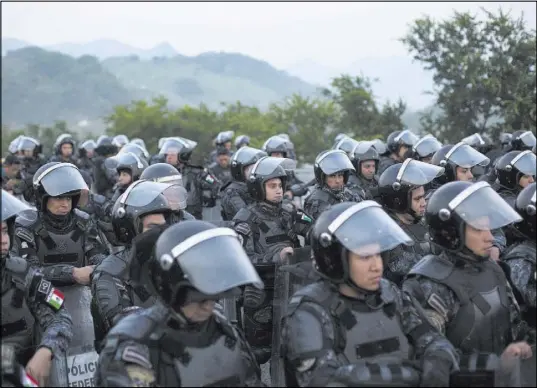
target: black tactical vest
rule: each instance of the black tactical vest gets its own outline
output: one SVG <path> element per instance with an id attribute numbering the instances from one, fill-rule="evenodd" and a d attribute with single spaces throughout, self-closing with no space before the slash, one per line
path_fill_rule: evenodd
<path id="1" fill-rule="evenodd" d="M 477 351 L 500 354 L 511 341 L 511 327 L 509 302 L 507 290 L 507 280 L 500 266 L 490 260 L 457 266 L 442 256 L 429 255 L 422 259 L 409 273 L 409 277 L 417 275 L 423 276 L 448 287 L 455 295 L 460 305 L 455 317 L 447 324 L 445 335 L 450 342 L 465 354 L 469 354 Z"/>

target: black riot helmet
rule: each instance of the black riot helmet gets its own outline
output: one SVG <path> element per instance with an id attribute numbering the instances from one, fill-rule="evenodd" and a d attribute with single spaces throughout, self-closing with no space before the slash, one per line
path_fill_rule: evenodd
<path id="1" fill-rule="evenodd" d="M 218 134 L 215 139 L 215 143 L 216 147 L 223 146 L 227 143 L 232 142 L 234 135 L 234 131 L 230 130 L 231 131 L 225 131 L 218 133 Z"/>
<path id="2" fill-rule="evenodd" d="M 510 145 L 513 136 L 511 133 L 505 132 L 503 132 L 499 134 L 499 142 L 502 147 L 506 147 L 506 146 Z"/>
<path id="3" fill-rule="evenodd" d="M 42 146 L 40 142 L 34 138 L 28 136 L 24 136 L 19 139 L 17 146 L 17 152 L 22 152 L 26 155 L 31 153 L 31 157 L 35 158 L 42 153 Z"/>
<path id="4" fill-rule="evenodd" d="M 142 158 L 146 160 L 147 161 L 148 160 L 150 155 L 149 154 L 145 148 L 137 144 L 131 143 L 129 143 L 122 147 L 119 153 L 125 153 L 129 152 L 134 154 L 140 158 Z"/>
<path id="5" fill-rule="evenodd" d="M 419 140 L 412 147 L 411 153 L 410 157 L 416 160 L 425 161 L 432 158 L 435 153 L 443 146 L 434 136 L 430 135 L 426 135 Z"/>
<path id="6" fill-rule="evenodd" d="M 185 189 L 181 186 L 142 180 L 138 180 L 129 186 L 125 192 L 117 200 L 112 210 L 112 224 L 117 241 L 122 244 L 130 244 L 133 238 L 142 233 L 143 227 L 143 217 L 152 214 L 163 214 L 167 220 L 171 213 L 186 207 L 186 194 Z"/>
<path id="7" fill-rule="evenodd" d="M 241 147 L 248 146 L 250 143 L 250 137 L 246 135 L 239 135 L 235 140 L 235 145 L 236 149 L 240 149 Z"/>
<path id="8" fill-rule="evenodd" d="M 469 145 L 480 152 L 484 154 L 490 151 L 494 147 L 494 143 L 488 134 L 484 133 L 475 133 L 471 135 L 462 139 L 461 141 Z"/>
<path id="9" fill-rule="evenodd" d="M 279 158 L 267 156 L 262 158 L 254 164 L 254 166 L 250 172 L 247 182 L 248 193 L 257 200 L 264 201 L 266 197 L 265 188 L 265 183 L 270 180 L 276 178 L 280 178 L 282 183 L 283 190 L 285 193 L 288 178 L 287 169 L 286 167 L 297 163 L 292 160 L 285 158 Z"/>
<path id="10" fill-rule="evenodd" d="M 84 206 L 87 202 L 89 191 L 88 187 L 78 168 L 74 165 L 69 163 L 50 162 L 40 167 L 33 176 L 33 188 L 36 200 L 35 205 L 40 212 L 46 210 L 46 204 L 49 197 L 65 197 L 67 196 L 72 198 L 72 210 L 79 205 Z"/>
<path id="11" fill-rule="evenodd" d="M 390 134 L 387 139 L 387 148 L 389 152 L 394 154 L 398 154 L 401 146 L 405 146 L 409 148 L 409 149 L 420 140 L 414 133 L 409 130 L 404 130 L 402 131 L 395 131 Z"/>
<path id="12" fill-rule="evenodd" d="M 120 149 L 124 146 L 129 143 L 129 140 L 127 136 L 123 134 L 118 134 L 120 135 L 116 135 L 112 140 L 112 143 L 118 147 L 118 149 Z"/>
<path id="13" fill-rule="evenodd" d="M 335 146 L 338 142 L 339 144 L 339 141 L 345 137 L 349 136 L 344 133 L 339 133 L 335 136 L 334 140 L 334 144 L 333 148 L 335 149 Z"/>
<path id="14" fill-rule="evenodd" d="M 525 175 L 533 176 L 535 179 L 536 173 L 536 168 L 537 160 L 536 155 L 531 151 L 528 150 L 524 151 L 511 151 L 501 157 L 496 161 L 495 166 L 496 175 L 500 184 L 505 187 L 512 190 L 520 188 L 519 183 L 521 177 Z"/>
<path id="15" fill-rule="evenodd" d="M 244 168 L 254 164 L 263 157 L 267 157 L 267 153 L 259 149 L 247 146 L 243 146 L 236 151 L 231 158 L 230 165 L 230 171 L 232 176 L 234 180 L 241 182 L 246 182 L 244 172 Z"/>
<path id="16" fill-rule="evenodd" d="M 118 152 L 118 147 L 112 142 L 112 138 L 103 135 L 98 138 L 97 142 L 97 146 L 95 149 L 95 153 L 102 156 L 106 156 L 110 155 L 115 154 Z"/>
<path id="17" fill-rule="evenodd" d="M 376 149 L 380 156 L 387 156 L 387 155 L 389 152 L 385 143 L 380 139 L 374 139 L 373 141 L 372 139 L 373 147 Z"/>
<path id="18" fill-rule="evenodd" d="M 180 307 L 193 302 L 201 302 L 207 300 L 219 300 L 241 295 L 240 286 L 251 285 L 259 289 L 263 289 L 263 283 L 244 250 L 237 234 L 231 229 L 217 227 L 206 221 L 192 220 L 172 225 L 159 236 L 154 249 L 154 257 L 149 266 L 149 275 L 151 283 L 162 302 L 176 312 L 180 314 Z"/>
<path id="19" fill-rule="evenodd" d="M 536 241 L 536 234 L 537 230 L 536 225 L 537 216 L 536 191 L 536 183 L 532 183 L 525 188 L 519 193 L 515 202 L 515 209 L 522 218 L 521 222 L 515 224 L 514 227 L 527 238 L 533 241 Z"/>
<path id="20" fill-rule="evenodd" d="M 315 160 L 314 165 L 314 173 L 317 184 L 323 187 L 326 183 L 326 177 L 338 173 L 342 173 L 344 177 L 344 183 L 348 183 L 349 173 L 355 171 L 355 169 L 349 158 L 345 152 L 341 150 L 328 150 L 320 153 Z"/>
<path id="21" fill-rule="evenodd" d="M 337 284 L 347 284 L 353 287 L 357 287 L 351 280 L 350 275 L 348 257 L 349 252 L 364 256 L 376 254 L 392 249 L 402 244 L 411 245 L 412 240 L 382 209 L 378 203 L 369 200 L 358 203 L 346 202 L 334 205 L 320 215 L 314 225 L 310 236 L 315 268 L 319 274 L 330 281 Z"/>
<path id="22" fill-rule="evenodd" d="M 61 152 L 61 147 L 65 144 L 70 144 L 72 147 L 72 154 L 74 154 L 75 150 L 76 142 L 72 135 L 68 133 L 63 133 L 65 134 L 62 134 L 57 137 L 53 146 L 55 154 L 60 156 Z"/>
<path id="23" fill-rule="evenodd" d="M 95 151 L 97 144 L 94 140 L 86 140 L 80 145 L 78 149 L 78 153 L 80 157 L 86 157 L 87 155 L 87 151 Z"/>
<path id="24" fill-rule="evenodd" d="M 159 155 L 175 154 L 178 156 L 178 160 L 184 163 L 189 161 L 193 151 L 198 143 L 194 141 L 185 138 L 179 137 L 174 137 L 166 139 L 163 144 L 159 151 Z"/>
<path id="25" fill-rule="evenodd" d="M 343 151 L 349 155 L 349 157 L 352 157 L 352 153 L 355 148 L 359 143 L 359 142 L 347 136 L 344 136 L 346 137 L 342 137 L 334 146 L 333 149 L 335 150 L 339 150 Z"/>
<path id="26" fill-rule="evenodd" d="M 1 213 L 2 223 L 6 221 L 8 229 L 8 234 L 10 238 L 13 236 L 14 228 L 14 222 L 16 217 L 21 213 L 28 211 L 34 211 L 31 207 L 27 205 L 14 196 L 10 194 L 6 191 L 2 189 L 2 194 Z"/>
<path id="27" fill-rule="evenodd" d="M 288 157 L 288 152 L 290 147 L 289 142 L 285 139 L 279 136 L 272 136 L 263 144 L 262 149 L 264 151 L 270 156 L 274 153 L 281 153 L 284 158 Z"/>
<path id="28" fill-rule="evenodd" d="M 457 176 L 456 167 L 466 168 L 470 169 L 478 165 L 485 167 L 490 163 L 490 159 L 481 153 L 465 143 L 460 142 L 455 145 L 446 145 L 439 149 L 432 157 L 431 164 L 445 168 L 445 173 L 435 180 L 438 184 L 442 184 L 455 181 Z"/>
<path id="29" fill-rule="evenodd" d="M 21 140 L 24 136 L 22 135 L 20 135 L 11 141 L 8 147 L 8 152 L 11 154 L 16 154 L 18 151 L 18 145 Z"/>
<path id="30" fill-rule="evenodd" d="M 176 184 L 181 186 L 185 186 L 184 185 L 181 173 L 173 166 L 167 163 L 156 163 L 144 169 L 139 179 L 150 180 L 156 182 L 172 184 Z"/>
<path id="31" fill-rule="evenodd" d="M 378 170 L 378 167 L 380 159 L 379 153 L 375 147 L 373 142 L 367 141 L 362 141 L 357 144 L 352 151 L 350 158 L 358 175 L 361 175 L 361 166 L 362 162 L 371 161 L 375 161 L 375 175 Z"/>
<path id="32" fill-rule="evenodd" d="M 144 140 L 140 138 L 134 138 L 130 140 L 129 144 L 134 144 L 138 145 L 143 148 L 143 149 L 147 151 L 147 148 Z"/>
<path id="33" fill-rule="evenodd" d="M 511 139 L 511 149 L 514 150 L 524 151 L 525 150 L 531 150 L 537 143 L 535 135 L 530 131 L 526 131 L 520 130 L 514 132 Z"/>
<path id="34" fill-rule="evenodd" d="M 398 163 L 389 167 L 383 172 L 379 178 L 379 185 L 378 189 L 380 197 L 380 203 L 386 208 L 394 212 L 404 214 L 409 214 L 413 216 L 416 221 L 422 217 L 411 209 L 412 199 L 412 191 L 420 187 L 425 186 L 444 173 L 444 168 L 408 158 L 402 163 Z"/>
<path id="35" fill-rule="evenodd" d="M 131 177 L 131 182 L 139 180 L 143 172 L 148 166 L 146 159 L 135 154 L 130 152 L 123 152 L 123 150 L 115 156 L 105 159 L 105 167 L 111 169 L 115 169 L 118 173 L 118 175 L 122 171 L 126 171 Z"/>
<path id="36" fill-rule="evenodd" d="M 521 220 L 521 218 L 493 189 L 487 182 L 481 181 L 475 183 L 458 181 L 445 184 L 436 190 L 428 200 L 425 217 L 429 228 L 430 241 L 446 250 L 454 252 L 463 250 L 465 246 L 465 229 L 467 225 L 479 230 L 494 230 Z"/>

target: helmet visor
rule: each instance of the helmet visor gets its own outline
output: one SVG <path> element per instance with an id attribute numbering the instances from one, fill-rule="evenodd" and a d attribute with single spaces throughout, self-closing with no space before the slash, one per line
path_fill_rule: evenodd
<path id="1" fill-rule="evenodd" d="M 24 211 L 31 210 L 32 208 L 4 190 L 2 190 L 2 202 L 1 206 L 2 212 L 1 214 L 2 218 L 2 222 L 7 220 L 18 215 L 19 214 Z"/>
<path id="2" fill-rule="evenodd" d="M 336 173 L 350 170 L 355 171 L 355 169 L 352 164 L 349 158 L 345 152 L 340 150 L 331 150 L 317 157 L 316 163 L 320 168 L 325 175 L 331 175 Z"/>
<path id="3" fill-rule="evenodd" d="M 136 181 L 128 187 L 126 191 L 119 197 L 118 201 L 128 206 L 137 207 L 143 207 L 154 201 L 158 196 L 163 194 L 170 186 L 169 184 L 161 183 L 150 181 Z"/>
<path id="4" fill-rule="evenodd" d="M 261 176 L 265 176 L 270 175 L 275 172 L 275 170 L 279 168 L 283 168 L 283 170 L 293 169 L 296 165 L 296 161 L 286 158 L 269 157 L 265 157 L 256 162 L 250 173 L 252 175 Z"/>
<path id="5" fill-rule="evenodd" d="M 413 147 L 414 152 L 416 152 L 420 157 L 424 157 L 431 156 L 439 150 L 443 145 L 435 138 L 431 136 L 426 136 L 419 140 Z"/>
<path id="6" fill-rule="evenodd" d="M 523 144 L 528 147 L 531 148 L 536 145 L 537 140 L 536 139 L 535 135 L 530 131 L 527 131 L 522 134 L 519 137 Z"/>
<path id="7" fill-rule="evenodd" d="M 444 173 L 445 169 L 434 165 L 411 159 L 406 159 L 402 165 L 397 176 L 397 181 L 413 186 L 422 186 L 427 184 Z"/>
<path id="8" fill-rule="evenodd" d="M 395 137 L 394 140 L 397 143 L 404 144 L 410 146 L 412 146 L 416 144 L 419 140 L 418 136 L 417 136 L 412 132 L 408 130 L 404 130 Z"/>
<path id="9" fill-rule="evenodd" d="M 390 250 L 402 244 L 407 245 L 412 245 L 412 240 L 382 209 L 379 204 L 373 201 L 363 201 L 349 208 L 337 217 L 329 226 L 329 231 L 349 250 L 360 256 L 367 256 L 381 253 L 385 251 Z"/>
<path id="10" fill-rule="evenodd" d="M 490 163 L 490 159 L 467 144 L 461 142 L 456 145 L 446 154 L 446 158 L 456 165 L 463 168 L 472 168 L 478 165 L 482 166 L 486 166 Z"/>
<path id="11" fill-rule="evenodd" d="M 494 230 L 522 220 L 519 214 L 504 200 L 496 193 L 488 183 L 484 182 L 478 182 L 470 186 L 455 197 L 449 204 L 450 211 L 454 211 L 464 222 L 476 229 L 481 230 Z"/>
<path id="12" fill-rule="evenodd" d="M 537 158 L 535 154 L 531 151 L 523 151 L 513 159 L 512 163 L 515 168 L 525 175 L 529 175 L 534 176 L 536 175 L 536 170 Z"/>
<path id="13" fill-rule="evenodd" d="M 88 188 L 86 183 L 77 167 L 69 163 L 63 163 L 59 164 L 55 164 L 46 170 L 34 179 L 34 184 L 41 184 L 48 195 L 55 197 L 60 196 L 75 191 L 83 191 L 87 192 Z"/>
<path id="14" fill-rule="evenodd" d="M 207 295 L 215 295 L 243 285 L 251 284 L 258 288 L 263 288 L 263 283 L 244 250 L 235 232 L 228 228 L 214 228 L 197 234 L 181 242 L 172 249 L 172 255 L 176 260 L 195 289 Z"/>

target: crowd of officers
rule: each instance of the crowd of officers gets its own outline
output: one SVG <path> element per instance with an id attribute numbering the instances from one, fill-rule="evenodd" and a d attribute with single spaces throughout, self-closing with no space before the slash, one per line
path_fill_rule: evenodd
<path id="1" fill-rule="evenodd" d="M 13 141 L 2 166 L 2 386 L 74 386 L 67 376 L 71 357 L 95 352 L 99 355 L 92 382 L 96 386 L 390 386 L 516 386 L 535 384 L 535 368 L 526 376 L 523 366 L 533 356 L 536 321 L 536 139 L 532 131 L 503 132 L 497 142 L 478 132 L 456 144 L 443 144 L 431 135 L 420 137 L 407 129 L 373 141 L 357 141 L 341 133 L 331 148 L 320 153 L 313 164 L 314 180 L 302 183 L 297 177 L 294 146 L 286 134 L 270 137 L 260 150 L 249 146 L 249 137 L 228 131 L 219 133 L 205 167 L 190 163 L 197 142 L 180 137 L 160 138 L 158 155 L 149 155 L 143 140 L 104 136 L 77 144 L 69 134 L 58 136 L 51 159 L 44 159 L 39 140 L 23 135 Z M 262 379 L 260 365 L 269 363 L 272 382 Z M 289 297 L 280 296 L 289 287 Z"/>

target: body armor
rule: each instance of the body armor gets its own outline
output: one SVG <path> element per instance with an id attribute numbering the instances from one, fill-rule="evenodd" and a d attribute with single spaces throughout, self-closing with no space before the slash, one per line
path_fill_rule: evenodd
<path id="1" fill-rule="evenodd" d="M 409 272 L 409 277 L 417 275 L 422 276 L 444 285 L 454 293 L 460 305 L 456 315 L 449 324 L 446 330 L 446 338 L 465 355 L 476 351 L 500 354 L 511 341 L 511 329 L 509 303 L 506 277 L 500 267 L 494 262 L 487 260 L 469 265 L 457 266 L 445 257 L 429 255 L 422 260 Z"/>
<path id="2" fill-rule="evenodd" d="M 221 196 L 222 217 L 224 220 L 231 221 L 238 211 L 246 205 L 250 205 L 254 201 L 248 193 L 246 184 L 242 182 L 233 181 L 223 188 L 223 192 Z"/>

